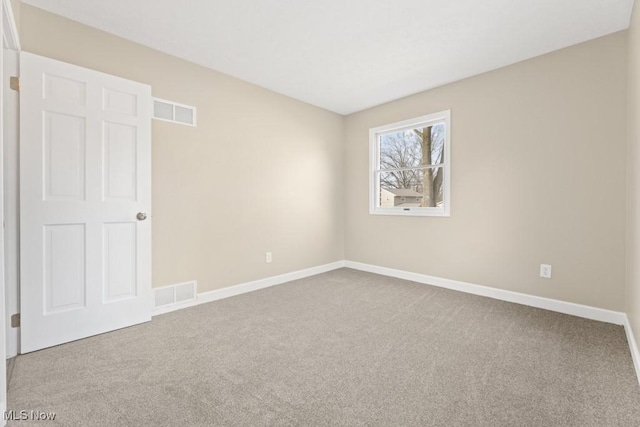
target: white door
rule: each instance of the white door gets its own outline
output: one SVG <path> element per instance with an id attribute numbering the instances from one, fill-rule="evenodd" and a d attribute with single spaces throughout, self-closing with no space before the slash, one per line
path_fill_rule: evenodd
<path id="1" fill-rule="evenodd" d="M 20 130 L 21 330 L 21 352 L 25 353 L 151 320 L 152 306 L 151 279 L 151 157 L 151 88 L 146 85 L 23 52 L 20 59 Z"/>

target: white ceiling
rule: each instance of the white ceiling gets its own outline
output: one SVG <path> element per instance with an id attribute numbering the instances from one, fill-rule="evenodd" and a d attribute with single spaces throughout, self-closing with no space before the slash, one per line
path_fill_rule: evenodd
<path id="1" fill-rule="evenodd" d="M 627 28 L 634 0 L 292 0 L 120 0 L 98 1 L 76 0 L 22 0 L 24 2 L 275 91 L 342 114 L 350 113 Z"/>

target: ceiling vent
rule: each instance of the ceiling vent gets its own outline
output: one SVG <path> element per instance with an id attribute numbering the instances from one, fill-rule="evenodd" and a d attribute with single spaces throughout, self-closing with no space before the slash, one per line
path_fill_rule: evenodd
<path id="1" fill-rule="evenodd" d="M 195 107 L 177 103 L 161 99 L 155 98 L 153 100 L 153 118 L 158 120 L 192 126 L 196 127 L 196 109 Z"/>

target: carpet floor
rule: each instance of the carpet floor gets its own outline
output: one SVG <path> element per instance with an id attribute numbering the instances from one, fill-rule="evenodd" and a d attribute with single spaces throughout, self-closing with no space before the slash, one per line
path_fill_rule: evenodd
<path id="1" fill-rule="evenodd" d="M 640 426 L 640 393 L 623 327 L 348 269 L 341 269 L 297 281 L 155 317 L 152 322 L 17 357 L 9 386 L 8 409 L 56 412 L 56 421 L 41 422 L 36 425 L 93 426 L 256 426 L 269 425 L 428 426 Z M 8 425 L 25 426 L 31 423 L 17 420 Z"/>

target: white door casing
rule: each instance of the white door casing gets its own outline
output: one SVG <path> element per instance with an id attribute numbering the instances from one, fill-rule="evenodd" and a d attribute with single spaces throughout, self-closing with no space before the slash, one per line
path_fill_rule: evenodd
<path id="1" fill-rule="evenodd" d="M 3 364 L 0 367 L 0 412 L 3 416 L 0 425 L 6 425 L 6 421 L 4 415 L 7 408 L 7 391 L 8 387 L 6 371 L 6 348 L 5 343 L 6 339 L 5 316 L 5 301 L 4 260 L 5 256 L 4 247 L 4 190 L 3 192 L 4 182 L 3 178 L 4 170 L 3 164 L 4 162 L 4 128 L 5 124 L 4 109 L 4 88 L 0 84 L 0 214 L 2 226 L 0 229 L 0 360 Z M 0 56 L 0 81 L 7 78 L 4 71 L 4 64 L 6 48 L 8 47 L 6 34 L 10 26 L 14 24 L 12 17 L 7 14 L 7 5 L 4 0 L 0 5 L 0 33 L 3 39 L 2 48 L 2 53 Z"/>
<path id="2" fill-rule="evenodd" d="M 31 54 L 22 51 L 20 61 L 20 127 L 21 333 L 21 353 L 28 352 L 121 328 L 150 320 L 152 307 L 151 272 L 151 88 L 147 85 Z M 137 220 L 137 213 L 147 213 L 147 220 Z"/>
<path id="3" fill-rule="evenodd" d="M 19 51 L 3 48 L 3 67 L 4 77 L 2 82 L 3 100 L 3 163 L 4 222 L 5 226 L 4 231 L 5 309 L 6 343 L 7 358 L 15 357 L 19 352 L 19 328 L 11 328 L 11 316 L 19 312 L 19 263 L 18 259 L 19 247 L 19 216 L 18 197 L 19 169 L 18 165 L 19 139 L 18 133 L 19 125 L 19 97 L 18 92 L 11 89 L 9 76 L 19 76 Z"/>

